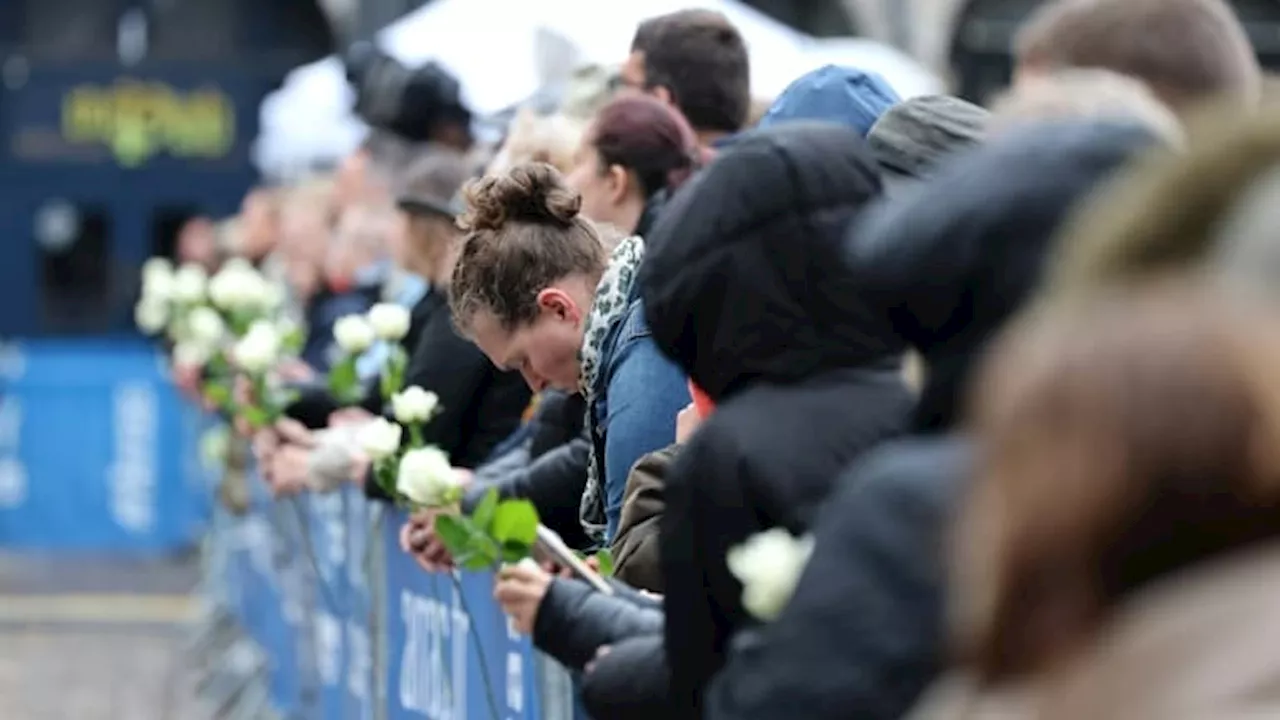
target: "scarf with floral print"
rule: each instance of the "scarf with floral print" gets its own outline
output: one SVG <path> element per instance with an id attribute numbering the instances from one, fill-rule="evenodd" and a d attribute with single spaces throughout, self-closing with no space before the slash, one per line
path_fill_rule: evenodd
<path id="1" fill-rule="evenodd" d="M 603 428 L 599 427 L 593 410 L 600 390 L 597 382 L 605 339 L 626 314 L 632 290 L 644 256 L 644 241 L 638 236 L 632 236 L 622 241 L 612 253 L 607 267 L 596 289 L 591 309 L 586 321 L 582 346 L 579 353 L 580 369 L 580 387 L 586 402 L 586 425 L 591 435 L 587 480 L 580 506 L 580 521 L 587 535 L 596 543 L 604 544 L 607 524 L 601 469 L 603 458 L 598 457 L 597 442 L 603 435 Z"/>

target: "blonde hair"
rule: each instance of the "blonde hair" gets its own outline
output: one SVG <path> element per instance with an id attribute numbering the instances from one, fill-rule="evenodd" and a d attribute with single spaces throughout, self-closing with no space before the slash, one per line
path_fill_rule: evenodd
<path id="1" fill-rule="evenodd" d="M 572 169 L 574 155 L 582 139 L 585 130 L 586 122 L 574 119 L 562 114 L 541 115 L 531 108 L 524 107 L 519 110 L 509 126 L 507 139 L 487 169 L 487 175 L 500 175 L 519 165 L 529 162 L 543 162 L 551 165 L 565 174 Z"/>
<path id="2" fill-rule="evenodd" d="M 1171 145 L 1180 146 L 1185 142 L 1185 131 L 1178 117 L 1141 81 L 1112 71 L 1094 68 L 1070 68 L 1022 79 L 992 102 L 991 131 L 997 133 L 1029 122 L 1058 119 L 1085 119 L 1127 121 L 1140 124 Z"/>
<path id="3" fill-rule="evenodd" d="M 589 64 L 577 69 L 571 77 L 560 108 L 560 113 L 569 118 L 583 122 L 588 122 L 617 95 L 619 68 L 595 64 Z"/>
<path id="4" fill-rule="evenodd" d="M 229 254 L 239 254 L 244 246 L 243 231 L 239 217 L 234 216 L 216 223 L 215 232 L 218 246 L 221 252 Z"/>

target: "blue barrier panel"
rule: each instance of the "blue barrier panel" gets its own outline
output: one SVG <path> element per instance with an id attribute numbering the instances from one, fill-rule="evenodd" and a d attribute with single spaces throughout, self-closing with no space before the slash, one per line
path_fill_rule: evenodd
<path id="1" fill-rule="evenodd" d="M 346 677 L 343 720 L 373 720 L 375 695 L 372 687 L 375 680 L 372 635 L 372 620 L 375 607 L 369 573 L 370 551 L 378 539 L 370 535 L 376 530 L 373 514 L 378 511 L 376 505 L 366 502 L 361 489 L 350 485 L 342 490 L 347 530 L 346 583 L 348 591 L 345 623 Z"/>
<path id="2" fill-rule="evenodd" d="M 200 481 L 192 478 L 200 422 L 187 411 L 167 379 L 162 361 L 152 346 L 134 342 L 87 341 L 50 341 L 8 345 L 0 350 L 0 545 L 35 549 L 162 552 L 192 544 L 207 514 L 207 494 L 196 489 Z"/>
<path id="3" fill-rule="evenodd" d="M 301 563 L 305 563 L 300 534 L 302 527 L 293 509 L 272 500 L 263 481 L 250 471 L 249 483 L 251 498 L 250 518 L 246 519 L 255 528 L 250 555 L 254 558 L 245 591 L 250 595 L 251 614 L 245 628 L 271 659 L 270 686 L 272 703 L 278 711 L 286 716 L 308 716 L 308 698 L 304 696 L 304 676 L 309 666 L 302 663 L 310 659 L 307 635 L 310 610 Z"/>
<path id="4" fill-rule="evenodd" d="M 317 677 L 319 684 L 319 711 L 316 717 L 332 720 L 343 720 L 346 701 L 346 620 L 350 611 L 349 585 L 347 568 L 348 552 L 346 497 L 339 493 L 311 494 L 283 502 L 304 504 L 309 512 L 309 545 L 304 549 L 314 567 L 315 584 L 313 624 Z"/>
<path id="5" fill-rule="evenodd" d="M 540 717 L 540 701 L 534 672 L 533 651 L 528 639 L 515 634 L 492 598 L 492 577 L 489 573 L 425 574 L 398 546 L 398 532 L 406 517 L 402 513 L 389 510 L 381 540 L 386 546 L 386 605 L 383 612 L 388 626 L 388 720 L 461 720 L 483 718 L 490 720 L 533 719 Z"/>

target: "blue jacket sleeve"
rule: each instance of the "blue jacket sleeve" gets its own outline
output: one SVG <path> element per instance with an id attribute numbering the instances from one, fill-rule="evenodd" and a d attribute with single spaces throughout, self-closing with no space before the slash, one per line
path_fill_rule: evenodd
<path id="1" fill-rule="evenodd" d="M 612 538 L 618 527 L 629 471 L 642 456 L 668 446 L 674 441 L 676 416 L 690 401 L 685 374 L 661 353 L 646 330 L 623 338 L 609 360 L 605 428 L 604 482 L 608 538 Z"/>

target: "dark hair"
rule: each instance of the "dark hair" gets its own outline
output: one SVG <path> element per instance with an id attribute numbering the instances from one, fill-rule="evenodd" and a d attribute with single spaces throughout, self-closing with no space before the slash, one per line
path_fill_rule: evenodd
<path id="1" fill-rule="evenodd" d="M 490 311 L 507 330 L 513 329 L 537 318 L 537 293 L 564 277 L 579 274 L 597 277 L 604 271 L 607 256 L 595 227 L 579 215 L 581 196 L 567 187 L 560 173 L 549 164 L 532 162 L 516 165 L 507 172 L 473 181 L 464 191 L 467 208 L 457 223 L 466 234 L 449 289 L 449 301 L 456 325 L 466 333 L 477 310 Z"/>
<path id="2" fill-rule="evenodd" d="M 1223 0 L 1060 0 L 1042 5 L 1018 33 L 1015 44 L 1018 63 L 1049 68 L 1079 67 L 1108 69 L 1143 80 L 1165 103 L 1182 113 L 1187 107 L 1218 96 L 1234 96 L 1248 102 L 1256 102 L 1261 92 L 1262 73 L 1245 31 L 1229 5 Z"/>
<path id="3" fill-rule="evenodd" d="M 684 119 L 667 105 L 649 96 L 629 95 L 613 100 L 599 111 L 592 126 L 590 141 L 599 154 L 603 169 L 613 165 L 621 166 L 635 175 L 646 198 L 661 189 L 678 187 L 694 169 L 697 145 L 693 132 Z"/>
<path id="4" fill-rule="evenodd" d="M 1280 454 L 1275 451 L 1280 429 L 1280 385 L 1273 369 L 1280 356 L 1280 338 L 1269 326 L 1264 309 L 1233 305 L 1206 292 L 1176 285 L 1106 294 L 1088 306 L 1063 307 L 1030 316 L 996 346 L 977 386 L 974 425 L 980 455 L 958 529 L 956 628 L 962 635 L 960 648 L 985 685 L 1041 674 L 1081 649 L 1131 595 L 1195 565 L 1280 537 Z"/>
<path id="5" fill-rule="evenodd" d="M 634 37 L 631 51 L 643 53 L 647 88 L 664 87 L 671 93 L 673 101 L 694 129 L 705 131 L 736 133 L 745 125 L 750 108 L 749 63 L 746 45 L 738 31 L 723 14 L 713 11 L 692 9 L 679 11 L 647 20 L 640 25 Z"/>

